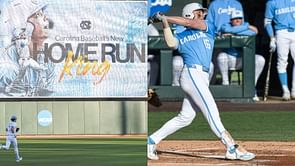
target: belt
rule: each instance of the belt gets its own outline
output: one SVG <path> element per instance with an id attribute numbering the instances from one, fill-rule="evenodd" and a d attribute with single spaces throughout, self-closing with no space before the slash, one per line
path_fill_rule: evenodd
<path id="1" fill-rule="evenodd" d="M 277 31 L 280 31 L 291 32 L 295 32 L 295 29 L 293 28 L 289 28 L 285 29 L 281 29 Z"/>
<path id="2" fill-rule="evenodd" d="M 208 73 L 209 72 L 209 68 L 196 64 L 191 64 L 189 65 L 185 65 L 189 68 L 195 68 L 203 71 Z"/>

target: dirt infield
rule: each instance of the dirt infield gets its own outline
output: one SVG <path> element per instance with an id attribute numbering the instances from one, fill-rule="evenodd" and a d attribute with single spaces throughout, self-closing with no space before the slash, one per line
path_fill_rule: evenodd
<path id="1" fill-rule="evenodd" d="M 212 165 L 216 166 L 220 165 L 225 166 L 279 166 L 295 166 L 295 142 L 256 142 L 252 141 L 242 142 L 237 142 L 246 149 L 256 154 L 256 158 L 250 161 L 233 161 L 224 159 L 225 147 L 220 141 L 162 141 L 158 146 L 158 151 L 160 160 L 156 161 L 148 161 L 148 166 L 208 166 Z M 239 103 L 221 102 L 217 102 L 220 112 L 229 111 L 295 111 L 295 100 L 284 102 L 278 97 L 270 97 L 266 102 L 262 101 L 255 103 Z M 182 102 L 163 102 L 162 107 L 156 107 L 149 105 L 149 112 L 163 112 L 167 111 L 176 112 L 180 110 Z"/>
<path id="2" fill-rule="evenodd" d="M 235 166 L 279 166 L 277 165 L 286 166 L 290 166 L 295 164 L 295 142 L 254 142 L 250 141 L 244 142 L 237 142 L 241 145 L 246 149 L 256 154 L 256 158 L 250 161 L 238 161 L 226 160 L 224 157 L 225 151 L 225 147 L 221 142 L 217 141 L 162 141 L 157 147 L 160 160 L 154 161 L 148 160 L 148 166 L 207 166 L 212 165 L 217 166 L 219 165 L 226 166 L 230 165 Z"/>

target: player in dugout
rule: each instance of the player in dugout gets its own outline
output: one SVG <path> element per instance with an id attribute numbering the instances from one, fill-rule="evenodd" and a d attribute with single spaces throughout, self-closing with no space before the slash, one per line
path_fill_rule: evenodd
<path id="1" fill-rule="evenodd" d="M 217 59 L 217 63 L 219 67 L 221 75 L 222 75 L 222 85 L 229 85 L 229 70 L 237 70 L 242 69 L 242 58 L 241 51 L 235 48 L 227 48 L 229 49 L 225 49 L 220 53 L 218 54 Z M 222 25 L 220 31 L 223 36 L 236 35 L 249 36 L 253 36 L 257 34 L 258 32 L 257 28 L 255 26 L 251 25 L 247 22 L 244 22 L 243 12 L 238 10 L 232 12 L 230 22 Z M 263 70 L 265 64 L 265 60 L 262 55 L 255 54 L 255 86 L 257 82 L 259 77 Z M 255 92 L 255 96 L 253 98 L 254 101 L 259 101 L 259 99 L 256 92 Z"/>

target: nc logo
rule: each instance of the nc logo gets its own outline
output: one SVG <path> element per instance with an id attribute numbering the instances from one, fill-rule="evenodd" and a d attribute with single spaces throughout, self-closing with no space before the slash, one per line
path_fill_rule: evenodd
<path id="1" fill-rule="evenodd" d="M 81 21 L 80 26 L 81 29 L 84 30 L 90 30 L 91 28 L 91 21 L 87 20 L 83 20 L 85 21 Z"/>
<path id="2" fill-rule="evenodd" d="M 51 112 L 50 112 L 47 110 L 43 110 L 39 112 L 38 115 L 38 124 L 45 127 L 46 126 L 47 126 L 51 125 L 53 118 L 52 120 L 52 116 Z"/>

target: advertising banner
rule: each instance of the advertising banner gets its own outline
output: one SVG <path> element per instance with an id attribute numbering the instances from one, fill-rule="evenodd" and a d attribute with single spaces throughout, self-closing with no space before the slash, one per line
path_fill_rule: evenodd
<path id="1" fill-rule="evenodd" d="M 0 98 L 26 98 L 28 97 L 39 98 L 129 98 L 146 97 L 147 89 L 147 34 L 146 30 L 147 24 L 147 1 L 107 1 L 85 0 L 68 0 L 64 1 L 56 0 L 1 0 L 0 5 Z"/>

